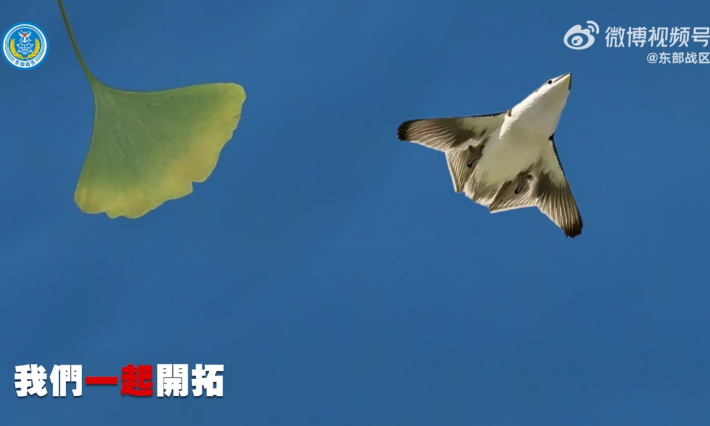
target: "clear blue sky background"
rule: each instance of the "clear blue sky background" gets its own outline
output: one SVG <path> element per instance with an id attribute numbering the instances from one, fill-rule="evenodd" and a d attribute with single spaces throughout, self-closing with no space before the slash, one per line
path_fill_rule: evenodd
<path id="1" fill-rule="evenodd" d="M 710 26 L 709 2 L 595 2 L 582 6 L 573 2 L 369 1 L 216 1 L 198 4 L 187 0 L 115 1 L 66 0 L 66 8 L 85 58 L 96 76 L 108 85 L 133 90 L 158 90 L 199 83 L 231 81 L 243 85 L 247 94 L 242 120 L 211 177 L 186 198 L 169 202 L 137 221 L 82 214 L 72 199 L 92 131 L 93 95 L 72 50 L 55 0 L 2 1 L 0 15 L 2 31 L 21 20 L 38 24 L 49 38 L 50 50 L 45 62 L 33 71 L 20 71 L 0 62 L 1 99 L 0 208 L 0 423 L 10 425 L 78 424 L 123 425 L 464 425 L 468 426 L 707 425 L 710 418 L 710 281 L 708 271 L 710 65 L 649 65 L 645 57 L 653 48 L 609 49 L 600 35 L 590 50 L 572 51 L 561 40 L 570 26 L 594 19 L 603 31 L 609 26 Z M 572 241 L 535 208 L 494 215 L 454 191 L 442 153 L 396 140 L 396 127 L 406 119 L 499 112 L 514 105 L 547 80 L 572 70 L 575 83 L 556 135 L 559 154 L 586 223 L 582 236 Z M 125 364 L 225 363 L 224 398 L 146 399 L 121 397 L 119 387 L 85 388 L 82 398 L 16 398 L 13 382 L 15 364 L 83 364 L 85 375 L 118 375 Z M 693 41 L 688 51 L 710 51 Z"/>

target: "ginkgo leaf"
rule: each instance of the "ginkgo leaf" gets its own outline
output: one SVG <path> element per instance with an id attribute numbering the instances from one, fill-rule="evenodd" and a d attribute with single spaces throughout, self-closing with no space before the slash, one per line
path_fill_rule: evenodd
<path id="1" fill-rule="evenodd" d="M 89 149 L 75 193 L 75 202 L 84 213 L 105 213 L 111 218 L 120 217 L 139 218 L 167 201 L 185 196 L 192 192 L 192 182 L 205 182 L 216 166 L 221 150 L 231 138 L 239 122 L 246 95 L 242 87 L 233 83 L 204 84 L 152 92 L 136 92 L 120 90 L 104 85 L 90 73 L 76 44 L 61 0 L 58 1 L 66 27 L 78 58 L 89 80 L 95 99 L 94 127 Z"/>
<path id="2" fill-rule="evenodd" d="M 215 168 L 221 150 L 230 138 L 239 121 L 245 94 L 242 88 L 235 84 L 208 84 L 155 92 L 132 92 L 116 90 L 95 80 L 92 84 L 96 103 L 94 129 L 88 154 L 81 173 L 75 195 L 76 204 L 86 213 L 106 212 L 110 218 L 124 216 L 136 219 L 168 200 L 182 197 L 192 192 L 192 182 L 204 182 Z"/>

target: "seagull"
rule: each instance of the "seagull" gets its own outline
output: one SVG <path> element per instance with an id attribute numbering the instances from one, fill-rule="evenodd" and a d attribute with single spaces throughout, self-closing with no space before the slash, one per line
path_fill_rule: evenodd
<path id="1" fill-rule="evenodd" d="M 547 81 L 517 105 L 506 111 L 494 114 L 447 118 L 417 119 L 404 122 L 398 127 L 398 138 L 402 141 L 413 142 L 445 153 L 455 192 L 464 194 L 478 204 L 487 207 L 491 213 L 531 207 L 536 207 L 559 227 L 567 237 L 573 238 L 581 234 L 583 225 L 580 213 L 559 159 L 555 143 L 555 134 L 561 114 L 566 104 L 572 85 L 572 72 Z"/>

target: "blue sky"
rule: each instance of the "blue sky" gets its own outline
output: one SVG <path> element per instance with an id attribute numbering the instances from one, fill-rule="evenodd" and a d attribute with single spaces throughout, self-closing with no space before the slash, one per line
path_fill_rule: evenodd
<path id="1" fill-rule="evenodd" d="M 0 4 L 0 28 L 26 20 L 41 26 L 50 41 L 49 55 L 37 69 L 21 72 L 1 62 L 0 244 L 1 406 L 2 424 L 196 425 L 465 425 L 470 426 L 705 425 L 710 417 L 710 279 L 707 266 L 710 175 L 707 170 L 710 64 L 648 64 L 649 52 L 710 51 L 691 39 L 690 48 L 606 48 L 602 34 L 608 26 L 710 26 L 709 2 L 596 2 L 582 6 L 569 2 L 369 1 L 214 1 L 198 7 L 188 0 L 114 1 L 67 0 L 65 4 L 84 58 L 95 75 L 107 85 L 132 90 L 158 90 L 199 83 L 237 81 L 247 92 L 242 119 L 211 177 L 185 198 L 168 202 L 137 221 L 82 214 L 72 198 L 92 133 L 92 92 L 74 55 L 55 0 L 30 0 Z M 575 83 L 556 134 L 558 151 L 585 222 L 583 236 L 571 240 L 535 208 L 494 215 L 454 191 L 442 153 L 396 140 L 396 127 L 407 119 L 480 114 L 507 110 L 551 77 L 573 71 Z M 15 364 L 82 364 L 86 375 L 119 375 L 124 364 L 224 363 L 224 398 L 145 399 L 120 396 L 120 387 L 85 388 L 82 398 L 17 398 L 12 380 Z M 594 19 L 603 31 L 589 50 L 569 50 L 561 41 L 569 27 Z"/>

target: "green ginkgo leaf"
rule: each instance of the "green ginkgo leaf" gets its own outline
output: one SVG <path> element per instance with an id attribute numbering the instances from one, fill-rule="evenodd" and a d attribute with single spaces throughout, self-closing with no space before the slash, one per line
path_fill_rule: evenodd
<path id="1" fill-rule="evenodd" d="M 135 92 L 120 90 L 104 85 L 89 72 L 75 41 L 61 0 L 58 1 L 68 34 L 78 58 L 89 80 L 95 98 L 95 115 L 93 133 L 88 154 L 83 167 L 75 193 L 75 202 L 84 213 L 105 213 L 111 218 L 120 217 L 139 218 L 169 200 L 182 197 L 192 192 L 192 182 L 204 182 L 216 166 L 221 150 L 230 139 L 239 122 L 246 95 L 242 87 L 232 83 L 205 84 L 153 92 Z"/>

